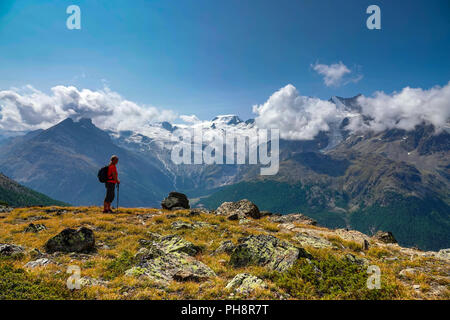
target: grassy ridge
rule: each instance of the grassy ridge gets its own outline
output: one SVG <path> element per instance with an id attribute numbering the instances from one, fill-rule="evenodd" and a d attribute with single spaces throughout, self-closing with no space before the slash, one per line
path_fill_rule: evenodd
<path id="1" fill-rule="evenodd" d="M 61 201 L 55 200 L 41 193 L 40 193 L 21 185 L 13 180 L 4 175 L 0 173 L 0 204 L 6 204 L 13 207 L 38 206 L 48 206 L 52 205 L 63 206 L 69 205 Z"/>
<path id="2" fill-rule="evenodd" d="M 10 190 L 4 188 L 0 186 L 0 202 L 6 203 L 11 206 L 15 207 L 34 206 L 40 205 L 45 206 L 55 205 L 62 206 L 67 206 L 67 204 L 63 202 L 55 200 L 38 192 L 25 188 L 25 192 L 17 192 Z"/>

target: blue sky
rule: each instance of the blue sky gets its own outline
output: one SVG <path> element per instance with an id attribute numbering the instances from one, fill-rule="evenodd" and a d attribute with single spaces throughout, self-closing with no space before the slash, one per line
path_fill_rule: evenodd
<path id="1" fill-rule="evenodd" d="M 0 90 L 29 84 L 47 93 L 54 85 L 74 85 L 79 88 L 100 89 L 106 84 L 114 91 L 135 102 L 173 110 L 181 114 L 195 114 L 202 119 L 209 119 L 218 114 L 236 113 L 245 119 L 252 116 L 251 105 L 264 103 L 272 93 L 290 83 L 303 95 L 327 99 L 332 95 L 351 96 L 361 93 L 369 96 L 378 89 L 387 92 L 398 91 L 407 86 L 426 88 L 447 84 L 450 78 L 450 4 L 448 0 L 411 1 L 319 0 L 225 0 L 166 0 L 162 1 L 80 0 L 1 0 L 0 5 Z M 341 61 L 352 71 L 352 75 L 363 75 L 362 80 L 344 85 L 328 87 L 310 65 L 317 63 L 330 65 Z M 82 15 L 82 30 L 68 30 L 66 26 L 66 7 L 72 4 L 80 5 Z M 382 30 L 367 30 L 366 25 L 366 8 L 372 4 L 380 5 L 382 17 Z"/>

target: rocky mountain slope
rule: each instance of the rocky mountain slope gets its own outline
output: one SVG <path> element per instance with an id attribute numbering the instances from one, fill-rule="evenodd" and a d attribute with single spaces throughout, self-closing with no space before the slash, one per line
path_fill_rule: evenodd
<path id="1" fill-rule="evenodd" d="M 58 201 L 50 198 L 45 195 L 25 187 L 10 179 L 4 175 L 0 173 L 0 204 L 8 205 L 12 207 L 16 207 L 33 206 L 41 205 L 45 206 L 52 205 L 65 205 L 62 201 Z"/>
<path id="2" fill-rule="evenodd" d="M 172 185 L 168 177 L 156 167 L 147 159 L 121 148 L 113 143 L 109 135 L 92 124 L 88 118 L 76 122 L 70 118 L 46 130 L 33 131 L 24 136 L 11 140 L 1 148 L 0 159 L 0 167 L 3 172 L 17 181 L 52 197 L 71 203 L 96 204 L 104 197 L 104 187 L 98 182 L 97 175 L 98 170 L 109 162 L 110 156 L 114 154 L 119 155 L 120 159 L 121 178 L 128 183 L 123 184 L 121 196 L 122 205 L 129 206 L 149 206 L 156 205 L 163 195 Z"/>
<path id="3" fill-rule="evenodd" d="M 102 214 L 99 207 L 79 207 L 63 208 L 57 207 L 16 209 L 9 213 L 0 213 L 0 299 L 256 299 L 450 299 L 450 251 L 428 252 L 402 247 L 395 243 L 394 235 L 383 232 L 371 237 L 357 231 L 342 229 L 332 230 L 316 225 L 315 221 L 301 214 L 275 215 L 261 211 L 251 202 L 243 200 L 237 203 L 224 203 L 214 211 L 195 209 L 166 210 L 156 209 L 122 209 L 114 214 Z M 69 265 L 71 270 L 80 269 L 79 287 L 70 291 L 66 286 Z M 369 277 L 374 271 L 380 270 L 380 288 L 373 289 L 374 282 Z"/>

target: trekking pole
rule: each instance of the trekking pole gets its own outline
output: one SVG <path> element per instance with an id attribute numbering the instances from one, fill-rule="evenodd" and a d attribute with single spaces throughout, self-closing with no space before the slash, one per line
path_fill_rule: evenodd
<path id="1" fill-rule="evenodd" d="M 116 211 L 118 211 L 119 205 L 119 184 L 117 184 L 117 204 Z"/>

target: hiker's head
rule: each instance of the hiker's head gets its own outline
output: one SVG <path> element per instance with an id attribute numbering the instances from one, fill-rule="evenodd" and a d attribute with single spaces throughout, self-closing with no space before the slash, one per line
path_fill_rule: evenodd
<path id="1" fill-rule="evenodd" d="M 118 163 L 119 158 L 115 155 L 113 155 L 110 160 L 113 165 L 114 163 L 114 165 Z"/>

